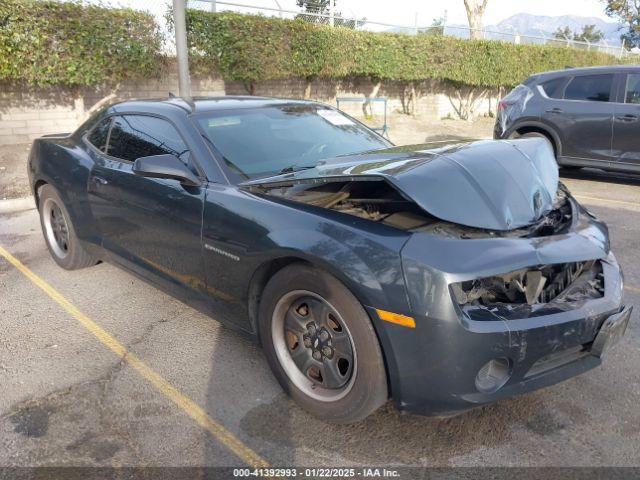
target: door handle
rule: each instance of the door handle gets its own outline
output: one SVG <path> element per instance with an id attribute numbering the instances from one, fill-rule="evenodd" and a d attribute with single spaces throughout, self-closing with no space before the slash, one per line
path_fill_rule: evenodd
<path id="1" fill-rule="evenodd" d="M 624 122 L 633 122 L 638 120 L 638 116 L 637 115 L 629 114 L 625 114 L 627 115 L 619 116 L 618 115 L 617 119 Z"/>
<path id="2" fill-rule="evenodd" d="M 563 110 L 559 108 L 556 107 L 556 108 L 547 109 L 546 112 L 549 113 L 554 113 L 558 114 L 563 113 Z"/>
<path id="3" fill-rule="evenodd" d="M 92 180 L 95 184 L 100 185 L 104 185 L 108 184 L 108 181 L 105 179 L 101 177 L 96 176 L 92 176 Z"/>

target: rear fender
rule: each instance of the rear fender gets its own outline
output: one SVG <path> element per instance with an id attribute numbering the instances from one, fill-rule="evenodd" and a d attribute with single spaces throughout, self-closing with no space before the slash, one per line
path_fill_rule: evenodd
<path id="1" fill-rule="evenodd" d="M 84 150 L 77 146 L 70 138 L 58 139 L 49 139 L 43 138 L 35 141 L 31 153 L 29 164 L 32 191 L 36 196 L 35 187 L 42 182 L 49 184 L 55 189 L 62 200 L 69 214 L 78 238 L 84 242 L 100 244 L 90 207 L 87 191 L 87 187 L 93 161 Z"/>

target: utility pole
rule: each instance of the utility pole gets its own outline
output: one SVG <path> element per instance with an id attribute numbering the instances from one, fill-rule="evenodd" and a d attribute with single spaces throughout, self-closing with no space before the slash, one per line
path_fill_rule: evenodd
<path id="1" fill-rule="evenodd" d="M 329 0 L 329 10 L 330 22 L 330 26 L 333 27 L 335 23 L 335 18 L 334 9 L 335 5 L 334 4 L 335 0 Z"/>
<path id="2" fill-rule="evenodd" d="M 173 7 L 176 51 L 178 70 L 179 92 L 179 96 L 188 101 L 191 100 L 188 56 L 185 11 L 185 4 L 186 0 L 173 0 Z"/>

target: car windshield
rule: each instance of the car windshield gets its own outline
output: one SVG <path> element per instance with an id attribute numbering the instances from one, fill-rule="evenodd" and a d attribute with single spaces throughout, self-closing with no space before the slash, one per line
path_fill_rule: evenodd
<path id="1" fill-rule="evenodd" d="M 282 172 L 312 167 L 321 159 L 347 154 L 388 147 L 391 144 L 367 128 L 335 110 L 319 105 L 288 104 L 260 108 L 229 110 L 208 113 L 197 117 L 197 121 L 206 136 L 222 156 L 228 167 L 244 178 L 253 178 L 272 175 Z"/>

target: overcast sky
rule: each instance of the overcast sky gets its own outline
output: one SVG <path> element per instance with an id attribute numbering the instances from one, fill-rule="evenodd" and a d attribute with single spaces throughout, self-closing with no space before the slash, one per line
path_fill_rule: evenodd
<path id="1" fill-rule="evenodd" d="M 442 17 L 447 10 L 447 24 L 467 24 L 463 0 L 336 0 L 337 9 L 345 16 L 357 15 L 359 17 L 365 17 L 369 20 L 408 26 L 413 26 L 417 12 L 419 26 L 429 26 L 434 18 Z M 611 21 L 604 13 L 604 3 L 600 0 L 489 0 L 487 9 L 484 16 L 485 25 L 495 24 L 517 13 L 555 16 L 566 15 L 592 16 Z M 107 0 L 103 3 L 115 4 L 148 10 L 157 15 L 164 13 L 170 0 Z M 276 7 L 278 1 L 283 9 L 297 10 L 296 0 L 244 0 L 227 0 L 233 3 L 239 3 L 259 6 Z M 218 9 L 230 9 L 226 6 Z"/>

